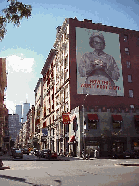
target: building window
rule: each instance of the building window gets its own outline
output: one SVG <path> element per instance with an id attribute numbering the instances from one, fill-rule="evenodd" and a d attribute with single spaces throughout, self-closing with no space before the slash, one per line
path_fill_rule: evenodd
<path id="1" fill-rule="evenodd" d="M 132 82 L 132 75 L 128 75 L 128 82 Z"/>
<path id="2" fill-rule="evenodd" d="M 126 47 L 125 50 L 125 52 L 128 56 L 129 54 L 129 48 Z"/>
<path id="3" fill-rule="evenodd" d="M 133 90 L 129 90 L 129 97 L 133 98 Z"/>
<path id="4" fill-rule="evenodd" d="M 65 132 L 69 132 L 69 124 L 66 124 L 65 127 Z"/>
<path id="5" fill-rule="evenodd" d="M 127 67 L 127 68 L 131 68 L 131 64 L 130 61 L 126 61 Z"/>
<path id="6" fill-rule="evenodd" d="M 127 42 L 128 38 L 128 36 L 126 35 L 124 35 L 124 41 Z"/>
<path id="7" fill-rule="evenodd" d="M 97 129 L 97 125 L 98 121 L 94 120 L 96 121 L 92 120 L 89 120 L 88 118 L 88 129 Z"/>
<path id="8" fill-rule="evenodd" d="M 113 129 L 121 129 L 121 122 L 120 121 L 118 122 L 113 122 Z"/>
<path id="9" fill-rule="evenodd" d="M 134 109 L 134 105 L 130 105 L 130 108 L 133 109 Z"/>

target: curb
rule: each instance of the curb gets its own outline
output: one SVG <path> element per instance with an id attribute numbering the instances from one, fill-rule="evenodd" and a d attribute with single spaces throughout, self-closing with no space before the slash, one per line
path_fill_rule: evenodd
<path id="1" fill-rule="evenodd" d="M 139 166 L 139 164 L 135 163 L 133 164 L 118 164 L 116 165 L 128 166 Z"/>

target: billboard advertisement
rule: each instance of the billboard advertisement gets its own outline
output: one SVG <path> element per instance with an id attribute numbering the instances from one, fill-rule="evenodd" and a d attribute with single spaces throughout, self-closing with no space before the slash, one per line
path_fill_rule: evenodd
<path id="1" fill-rule="evenodd" d="M 89 29 L 76 27 L 76 51 L 77 73 L 77 94 L 101 95 L 118 96 L 124 96 L 123 78 L 122 73 L 121 55 L 120 52 L 119 34 Z"/>

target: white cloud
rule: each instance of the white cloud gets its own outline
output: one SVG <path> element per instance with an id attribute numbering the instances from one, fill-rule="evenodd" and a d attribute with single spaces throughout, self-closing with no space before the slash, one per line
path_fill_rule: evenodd
<path id="1" fill-rule="evenodd" d="M 6 106 L 9 111 L 9 114 L 11 114 L 15 113 L 15 105 L 13 101 L 6 100 Z"/>
<path id="2" fill-rule="evenodd" d="M 24 58 L 24 56 L 21 52 L 20 56 L 14 55 L 10 55 L 12 56 L 7 57 L 6 62 L 7 60 L 7 70 L 11 71 L 9 72 L 15 72 L 13 71 L 20 72 L 25 72 L 29 73 L 32 72 L 32 68 L 34 63 L 34 58 Z"/>
<path id="3" fill-rule="evenodd" d="M 7 65 L 6 63 L 8 73 L 7 78 L 7 82 L 6 105 L 9 110 L 9 111 L 13 113 L 12 110 L 15 110 L 15 105 L 21 104 L 26 102 L 26 98 L 29 103 L 34 104 L 34 89 L 31 88 L 30 85 L 34 79 L 34 75 L 33 66 L 35 62 L 34 58 L 24 58 L 23 54 L 21 52 L 20 56 L 14 55 L 7 57 L 6 61 Z"/>

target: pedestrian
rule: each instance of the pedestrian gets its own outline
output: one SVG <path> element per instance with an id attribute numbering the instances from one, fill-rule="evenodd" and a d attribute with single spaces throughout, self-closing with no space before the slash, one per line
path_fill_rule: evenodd
<path id="1" fill-rule="evenodd" d="M 1 158 L 0 161 L 0 167 L 4 166 L 3 165 Z"/>
<path id="2" fill-rule="evenodd" d="M 63 155 L 63 151 L 61 147 L 60 153 L 61 157 Z"/>

